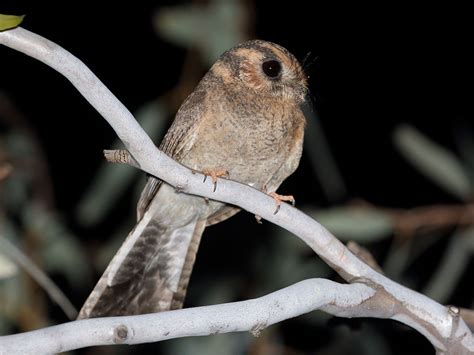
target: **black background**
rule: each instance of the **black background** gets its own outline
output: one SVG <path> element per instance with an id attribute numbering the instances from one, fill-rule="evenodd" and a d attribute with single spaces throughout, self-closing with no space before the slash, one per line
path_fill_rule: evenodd
<path id="1" fill-rule="evenodd" d="M 403 122 L 411 123 L 435 141 L 455 150 L 453 135 L 456 129 L 472 129 L 472 86 L 471 66 L 472 33 L 465 9 L 427 7 L 420 9 L 399 5 L 387 8 L 358 6 L 331 8 L 318 2 L 282 3 L 257 1 L 255 5 L 255 36 L 281 44 L 302 60 L 309 51 L 318 58 L 309 69 L 311 89 L 321 122 L 348 187 L 348 195 L 338 202 L 360 197 L 378 205 L 404 208 L 433 203 L 453 203 L 458 202 L 414 170 L 393 148 L 392 135 L 394 127 Z M 177 84 L 184 58 L 184 50 L 158 37 L 153 30 L 151 16 L 156 9 L 175 2 L 135 2 L 104 4 L 97 2 L 61 2 L 57 4 L 10 2 L 1 1 L 0 13 L 27 14 L 22 26 L 56 42 L 83 60 L 132 112 L 146 102 L 157 97 Z M 74 225 L 71 215 L 79 198 L 92 179 L 102 161 L 101 150 L 109 147 L 115 136 L 112 130 L 63 77 L 41 63 L 4 47 L 0 47 L 0 86 L 31 121 L 44 145 L 54 184 L 57 208 Z M 323 196 L 305 157 L 300 168 L 283 186 L 283 192 L 291 192 L 301 204 L 312 203 L 324 207 L 330 204 Z M 212 236 L 253 223 L 252 216 L 242 214 L 226 225 L 216 226 L 208 239 L 203 241 L 202 253 L 213 260 L 210 266 L 198 258 L 196 273 L 203 276 L 222 260 L 212 255 L 216 249 L 239 244 L 239 234 L 231 231 L 232 237 L 223 242 Z M 398 333 L 388 321 L 375 321 L 393 335 L 393 353 L 407 353 L 408 349 L 431 352 L 431 348 L 421 336 L 414 333 Z M 286 334 L 296 342 L 312 342 L 302 334 L 292 335 L 298 328 L 298 321 L 288 321 Z M 242 267 L 242 255 L 221 256 L 237 270 Z M 133 213 L 133 201 L 129 197 L 114 214 Z M 106 234 L 110 226 L 102 226 L 91 235 Z M 86 290 L 74 300 L 78 306 L 87 294 Z M 84 233 L 85 242 L 91 237 Z M 301 351 L 315 351 L 309 347 Z"/>

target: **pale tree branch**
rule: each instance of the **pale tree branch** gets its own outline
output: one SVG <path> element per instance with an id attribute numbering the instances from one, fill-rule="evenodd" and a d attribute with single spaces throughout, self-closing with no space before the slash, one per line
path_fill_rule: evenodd
<path id="1" fill-rule="evenodd" d="M 80 320 L 25 333 L 7 336 L 0 338 L 0 354 L 19 353 L 23 354 L 56 353 L 88 346 L 122 344 L 138 344 L 191 336 L 201 336 L 242 331 L 249 331 L 256 336 L 265 328 L 278 322 L 330 305 L 327 312 L 336 313 L 346 309 L 364 308 L 364 302 L 375 294 L 374 289 L 362 284 L 343 285 L 324 279 L 309 279 L 259 298 L 239 302 L 191 308 L 153 314 Z"/>
<path id="2" fill-rule="evenodd" d="M 127 150 L 138 164 L 140 169 L 165 181 L 182 192 L 201 196 L 238 206 L 288 230 L 305 242 L 347 281 L 364 283 L 375 291 L 374 295 L 365 302 L 369 307 L 363 309 L 358 307 L 337 313 L 342 316 L 371 316 L 383 312 L 383 318 L 390 318 L 409 325 L 424 335 L 433 345 L 438 353 L 465 354 L 474 352 L 474 342 L 471 332 L 465 323 L 453 309 L 444 306 L 425 296 L 396 283 L 375 271 L 349 251 L 344 245 L 317 222 L 298 210 L 286 204 L 282 205 L 278 214 L 274 215 L 275 206 L 273 198 L 251 187 L 229 180 L 219 180 L 217 191 L 213 191 L 212 181 L 203 182 L 203 175 L 192 171 L 177 163 L 158 150 L 130 113 L 118 100 L 82 62 L 65 50 L 47 39 L 21 28 L 0 33 L 0 43 L 24 53 L 43 62 L 67 77 L 71 82 L 90 103 L 109 123 L 123 142 Z M 236 313 L 233 322 L 239 322 L 249 314 Z M 386 305 L 381 309 L 377 309 L 381 304 Z"/>

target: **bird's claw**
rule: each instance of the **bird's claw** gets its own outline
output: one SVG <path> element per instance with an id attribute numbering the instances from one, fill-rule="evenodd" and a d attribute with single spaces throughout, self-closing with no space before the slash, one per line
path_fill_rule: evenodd
<path id="1" fill-rule="evenodd" d="M 295 206 L 295 200 L 293 196 L 291 195 L 280 195 L 275 192 L 271 192 L 267 194 L 272 197 L 276 202 L 276 209 L 273 214 L 275 215 L 276 214 L 279 212 L 281 205 L 282 202 L 284 201 L 291 202 L 292 206 Z"/>
<path id="2" fill-rule="evenodd" d="M 217 191 L 216 190 L 217 184 L 217 179 L 220 178 L 224 177 L 228 178 L 229 176 L 229 172 L 225 169 L 204 169 L 202 172 L 204 175 L 203 183 L 206 182 L 208 176 L 210 176 L 212 180 L 213 186 L 213 192 Z"/>

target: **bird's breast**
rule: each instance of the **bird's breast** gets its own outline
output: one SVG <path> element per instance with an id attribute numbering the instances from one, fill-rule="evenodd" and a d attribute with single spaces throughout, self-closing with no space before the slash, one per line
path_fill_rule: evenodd
<path id="1" fill-rule="evenodd" d="M 213 112 L 211 117 L 206 117 L 202 120 L 193 146 L 183 159 L 182 163 L 196 170 L 211 169 L 226 169 L 229 173 L 231 179 L 245 183 L 253 183 L 256 188 L 262 188 L 265 183 L 280 167 L 288 158 L 294 142 L 295 131 L 305 122 L 295 122 L 294 118 L 299 115 L 292 115 L 290 110 L 281 105 L 275 104 L 265 108 L 245 107 L 237 109 L 228 109 L 222 108 L 217 112 Z"/>

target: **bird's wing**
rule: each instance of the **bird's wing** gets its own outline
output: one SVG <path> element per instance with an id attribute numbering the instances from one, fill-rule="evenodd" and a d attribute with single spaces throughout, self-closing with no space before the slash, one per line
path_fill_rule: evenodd
<path id="1" fill-rule="evenodd" d="M 140 221 L 142 218 L 153 198 L 157 194 L 158 190 L 162 183 L 162 181 L 150 175 L 147 179 L 145 186 L 142 191 L 137 205 L 137 221 Z"/>
<path id="2" fill-rule="evenodd" d="M 189 151 L 192 147 L 196 137 L 199 126 L 198 122 L 200 118 L 204 116 L 206 95 L 200 84 L 196 89 L 184 102 L 177 113 L 175 119 L 166 134 L 159 148 L 163 152 L 178 162 L 182 161 L 182 159 Z M 147 208 L 156 194 L 162 182 L 153 176 L 149 176 L 146 184 L 141 194 L 137 207 L 137 221 L 141 219 Z"/>

